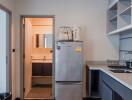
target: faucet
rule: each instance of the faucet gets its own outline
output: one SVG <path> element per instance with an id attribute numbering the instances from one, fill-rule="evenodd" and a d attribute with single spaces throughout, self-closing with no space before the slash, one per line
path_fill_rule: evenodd
<path id="1" fill-rule="evenodd" d="M 46 60 L 46 56 L 44 56 L 43 60 L 45 61 Z"/>

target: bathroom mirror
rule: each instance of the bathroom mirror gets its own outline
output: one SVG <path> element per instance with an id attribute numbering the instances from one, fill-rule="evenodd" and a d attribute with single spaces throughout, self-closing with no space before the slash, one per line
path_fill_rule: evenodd
<path id="1" fill-rule="evenodd" d="M 35 36 L 34 40 L 35 40 L 34 44 L 34 48 L 52 48 L 52 43 L 53 35 L 51 34 L 35 34 Z"/>

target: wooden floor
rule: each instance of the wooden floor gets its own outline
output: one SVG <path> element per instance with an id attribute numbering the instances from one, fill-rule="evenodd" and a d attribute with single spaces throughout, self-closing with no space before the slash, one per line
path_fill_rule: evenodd
<path id="1" fill-rule="evenodd" d="M 35 87 L 36 88 L 32 88 L 31 90 L 25 98 L 25 100 L 30 100 L 28 99 L 33 100 L 37 100 L 35 99 L 40 100 L 51 100 L 52 98 L 52 88 L 50 87 L 41 88 Z"/>

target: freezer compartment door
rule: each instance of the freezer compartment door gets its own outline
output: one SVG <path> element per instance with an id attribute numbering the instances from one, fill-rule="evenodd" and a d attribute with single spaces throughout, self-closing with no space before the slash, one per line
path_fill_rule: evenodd
<path id="1" fill-rule="evenodd" d="M 83 65 L 82 50 L 82 42 L 58 42 L 58 44 L 56 46 L 56 52 L 55 67 L 55 81 L 82 81 L 82 75 Z"/>
<path id="2" fill-rule="evenodd" d="M 82 88 L 82 84 L 65 84 L 61 83 L 63 84 L 59 83 L 56 83 L 55 86 L 55 99 L 58 100 L 83 100 Z"/>

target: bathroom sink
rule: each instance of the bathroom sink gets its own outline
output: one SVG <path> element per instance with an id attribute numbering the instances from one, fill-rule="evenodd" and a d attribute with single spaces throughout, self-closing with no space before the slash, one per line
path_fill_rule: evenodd
<path id="1" fill-rule="evenodd" d="M 115 73 L 132 73 L 132 70 L 120 69 L 111 69 L 109 70 Z"/>

